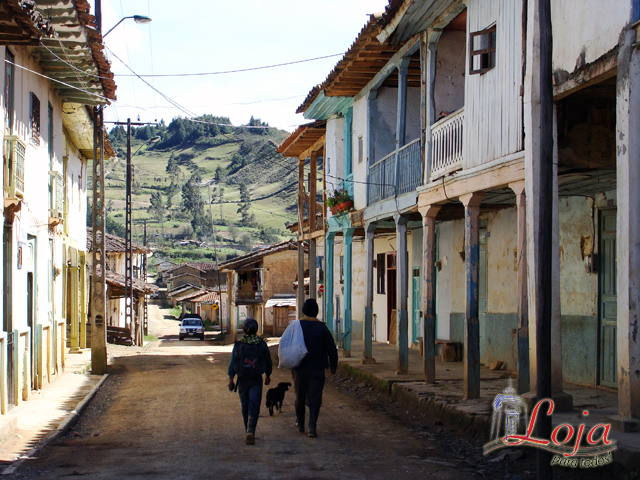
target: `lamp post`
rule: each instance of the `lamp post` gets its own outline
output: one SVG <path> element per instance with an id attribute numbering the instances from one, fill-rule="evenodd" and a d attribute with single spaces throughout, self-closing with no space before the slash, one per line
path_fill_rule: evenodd
<path id="1" fill-rule="evenodd" d="M 103 38 L 105 37 L 121 23 L 125 20 L 133 18 L 136 23 L 141 24 L 147 24 L 151 22 L 152 20 L 150 17 L 138 15 L 131 15 L 133 16 L 128 16 L 124 17 L 111 28 L 104 34 L 103 33 Z"/>

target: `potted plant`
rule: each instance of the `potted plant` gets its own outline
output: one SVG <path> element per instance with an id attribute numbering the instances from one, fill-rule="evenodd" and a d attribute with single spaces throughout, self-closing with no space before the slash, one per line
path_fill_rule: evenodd
<path id="1" fill-rule="evenodd" d="M 343 189 L 336 189 L 331 196 L 327 197 L 326 204 L 330 209 L 333 215 L 344 213 L 352 209 L 354 204 L 352 199 L 347 190 Z"/>

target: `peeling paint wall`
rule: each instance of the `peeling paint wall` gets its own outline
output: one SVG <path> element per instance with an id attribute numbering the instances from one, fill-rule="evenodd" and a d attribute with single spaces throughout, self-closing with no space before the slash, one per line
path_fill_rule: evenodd
<path id="1" fill-rule="evenodd" d="M 563 48 L 553 48 L 553 70 L 564 70 L 570 73 L 577 69 L 580 63 L 579 59 L 584 51 L 584 63 L 591 63 L 618 45 L 620 35 L 624 27 L 631 20 L 631 0 L 604 1 L 600 0 L 584 0 L 577 2 L 570 0 L 552 0 L 551 4 L 552 16 L 552 33 L 555 44 Z"/>
<path id="2" fill-rule="evenodd" d="M 460 31 L 444 31 L 441 36 L 438 42 L 435 89 L 434 95 L 436 104 L 436 119 L 442 111 L 453 112 L 464 106 L 464 91 L 466 56 L 466 32 Z"/>
<path id="3" fill-rule="evenodd" d="M 397 106 L 397 88 L 393 88 L 381 87 L 378 91 L 376 101 L 371 103 L 371 122 L 372 134 L 370 139 L 373 143 L 373 149 L 372 151 L 373 159 L 370 159 L 372 165 L 395 150 L 396 138 Z"/>
<path id="4" fill-rule="evenodd" d="M 517 239 L 517 211 L 515 207 L 487 214 L 487 231 L 488 235 L 487 242 L 487 313 L 517 313 L 517 263 L 516 259 Z"/>

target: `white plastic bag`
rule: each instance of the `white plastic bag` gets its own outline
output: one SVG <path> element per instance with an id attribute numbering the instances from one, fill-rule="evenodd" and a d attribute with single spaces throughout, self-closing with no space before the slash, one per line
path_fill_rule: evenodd
<path id="1" fill-rule="evenodd" d="M 298 367 L 305 356 L 307 355 L 308 351 L 305 344 L 301 324 L 299 320 L 295 320 L 288 325 L 280 340 L 278 352 L 279 354 L 279 368 L 288 368 L 292 369 Z"/>

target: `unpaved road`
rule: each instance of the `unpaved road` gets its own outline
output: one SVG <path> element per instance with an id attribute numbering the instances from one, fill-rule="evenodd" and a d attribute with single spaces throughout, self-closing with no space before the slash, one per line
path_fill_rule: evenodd
<path id="1" fill-rule="evenodd" d="M 415 428 L 409 416 L 402 421 L 387 412 L 393 402 L 381 397 L 378 403 L 351 395 L 359 388 L 343 379 L 327 382 L 318 428 L 319 437 L 314 439 L 298 434 L 294 428 L 293 393 L 287 393 L 282 413 L 270 417 L 263 405 L 254 446 L 246 446 L 238 396 L 226 389 L 230 347 L 218 345 L 211 341 L 187 340 L 179 342 L 177 338 L 177 322 L 162 318 L 168 312 L 152 305 L 150 309 L 150 330 L 160 339 L 144 348 L 110 346 L 110 375 L 71 433 L 42 450 L 37 459 L 25 461 L 16 474 L 17 478 L 53 478 L 82 477 L 94 479 L 147 478 L 162 479 L 205 478 L 228 479 L 244 478 L 265 479 L 362 479 L 423 478 L 462 479 L 484 474 L 474 458 L 469 458 L 470 445 L 449 431 L 440 436 L 438 426 Z M 290 381 L 290 371 L 274 369 L 273 382 Z M 496 478 L 524 478 L 502 473 Z M 364 385 L 359 390 L 369 391 Z"/>

